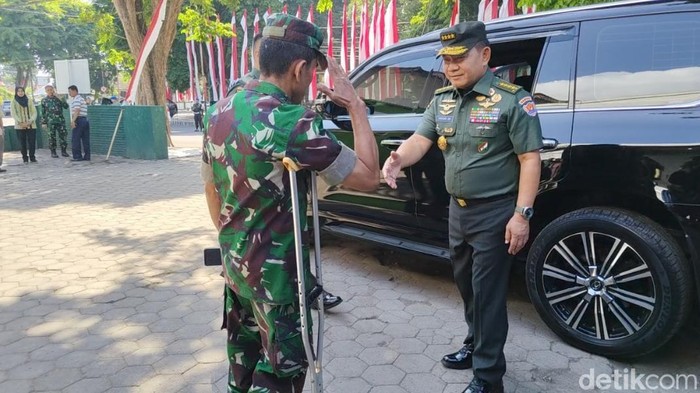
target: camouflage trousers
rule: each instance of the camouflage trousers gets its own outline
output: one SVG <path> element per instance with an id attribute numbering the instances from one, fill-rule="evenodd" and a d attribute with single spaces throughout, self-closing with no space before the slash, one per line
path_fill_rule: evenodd
<path id="1" fill-rule="evenodd" d="M 49 148 L 55 151 L 57 146 L 56 135 L 58 135 L 61 150 L 65 150 L 67 147 L 67 131 L 66 126 L 64 122 L 57 124 L 48 124 L 47 126 L 49 137 Z"/>
<path id="2" fill-rule="evenodd" d="M 224 326 L 227 330 L 227 352 L 229 364 L 228 393 L 302 393 L 308 363 L 306 359 L 300 328 L 300 317 L 298 304 L 276 305 L 253 301 L 239 296 L 227 286 L 225 287 Z"/>

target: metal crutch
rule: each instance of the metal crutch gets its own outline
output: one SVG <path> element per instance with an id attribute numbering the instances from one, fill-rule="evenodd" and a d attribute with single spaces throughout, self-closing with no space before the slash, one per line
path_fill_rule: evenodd
<path id="1" fill-rule="evenodd" d="M 314 252 L 316 285 L 307 295 L 305 291 L 305 280 L 303 264 L 302 241 L 300 209 L 298 195 L 297 174 L 301 169 L 291 158 L 283 157 L 283 164 L 289 173 L 291 201 L 294 224 L 295 254 L 297 263 L 298 289 L 298 296 L 300 308 L 301 328 L 304 347 L 309 366 L 309 376 L 311 380 L 311 393 L 323 393 L 322 370 L 322 356 L 324 321 L 324 309 L 322 299 L 318 298 L 323 294 L 321 260 L 320 255 L 320 235 L 318 199 L 316 184 L 316 173 L 311 173 L 311 190 L 312 212 L 314 236 Z M 315 351 L 311 335 L 306 333 L 308 328 L 306 319 L 310 317 L 309 308 L 314 301 L 318 301 L 318 310 L 317 337 Z"/>

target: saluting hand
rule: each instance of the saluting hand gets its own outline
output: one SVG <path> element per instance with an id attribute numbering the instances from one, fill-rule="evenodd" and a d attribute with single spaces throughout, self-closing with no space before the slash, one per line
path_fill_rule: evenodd
<path id="1" fill-rule="evenodd" d="M 382 171 L 383 176 L 387 184 L 393 189 L 397 188 L 396 182 L 396 178 L 398 174 L 402 167 L 401 164 L 401 157 L 396 151 L 392 151 L 387 159 L 384 164 Z"/>
<path id="2" fill-rule="evenodd" d="M 515 214 L 509 221 L 506 227 L 505 236 L 505 243 L 509 245 L 508 254 L 515 255 L 523 248 L 527 242 L 529 237 L 529 222 L 519 214 Z"/>
<path id="3" fill-rule="evenodd" d="M 352 105 L 358 102 L 358 97 L 353 86 L 349 80 L 345 71 L 340 66 L 334 58 L 326 56 L 328 64 L 328 69 L 330 78 L 333 82 L 335 88 L 331 89 L 326 84 L 320 83 L 317 85 L 319 90 L 335 103 L 343 107 L 348 108 Z"/>

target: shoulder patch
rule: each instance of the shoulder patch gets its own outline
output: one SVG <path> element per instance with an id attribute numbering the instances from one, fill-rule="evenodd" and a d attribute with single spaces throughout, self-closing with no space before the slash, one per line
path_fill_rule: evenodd
<path id="1" fill-rule="evenodd" d="M 519 90 L 523 88 L 522 87 L 508 82 L 503 80 L 500 80 L 496 85 L 496 87 L 511 93 L 515 93 Z"/>
<path id="2" fill-rule="evenodd" d="M 444 93 L 449 91 L 453 91 L 454 89 L 454 87 L 450 85 L 451 86 L 446 86 L 436 90 L 434 93 L 436 95 Z"/>

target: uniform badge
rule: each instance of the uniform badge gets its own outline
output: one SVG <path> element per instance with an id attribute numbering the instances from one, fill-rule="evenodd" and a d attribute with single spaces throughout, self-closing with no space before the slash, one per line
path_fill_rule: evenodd
<path id="1" fill-rule="evenodd" d="M 536 107 L 534 102 L 530 96 L 525 96 L 527 97 L 522 98 L 519 102 L 524 111 L 530 116 L 533 117 L 537 115 L 537 112 Z"/>
<path id="2" fill-rule="evenodd" d="M 440 136 L 437 141 L 437 145 L 440 150 L 444 151 L 446 150 L 448 145 L 447 140 L 448 139 L 444 136 Z"/>
<path id="3" fill-rule="evenodd" d="M 446 127 L 444 128 L 443 129 L 443 135 L 447 136 L 451 136 L 454 135 L 455 131 L 456 130 L 452 127 Z"/>
<path id="4" fill-rule="evenodd" d="M 489 95 L 490 96 L 494 96 L 492 95 L 496 94 L 495 89 L 491 88 L 490 88 L 488 93 Z"/>
<path id="5" fill-rule="evenodd" d="M 495 94 L 491 97 L 491 101 L 495 103 L 497 103 L 501 101 L 502 100 L 502 96 L 499 94 Z"/>
<path id="6" fill-rule="evenodd" d="M 486 151 L 487 150 L 489 145 L 488 141 L 480 141 L 477 146 L 477 151 L 478 153 L 482 153 Z"/>
<path id="7" fill-rule="evenodd" d="M 440 113 L 443 115 L 447 115 L 451 114 L 456 106 L 456 101 L 452 99 L 446 99 L 441 101 L 439 105 Z"/>
<path id="8" fill-rule="evenodd" d="M 481 102 L 487 99 L 486 98 L 486 97 L 482 95 L 475 97 L 476 101 Z"/>

